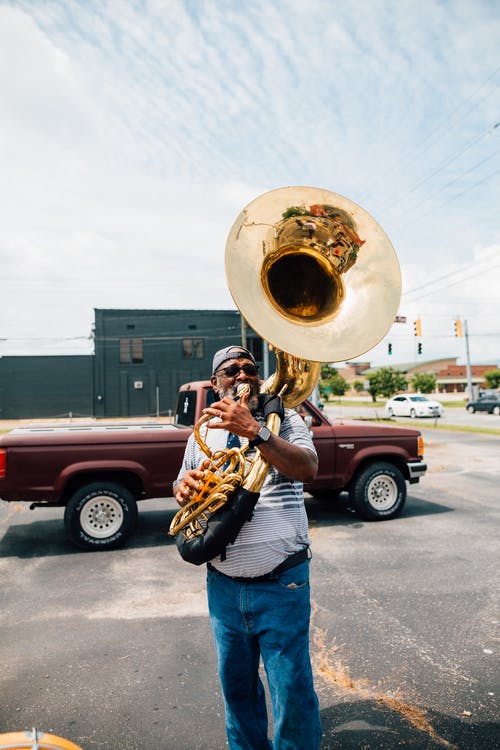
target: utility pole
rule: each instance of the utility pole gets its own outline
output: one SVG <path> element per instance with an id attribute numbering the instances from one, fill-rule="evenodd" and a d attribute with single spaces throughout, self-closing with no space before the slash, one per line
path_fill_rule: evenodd
<path id="1" fill-rule="evenodd" d="M 469 342 L 468 327 L 466 319 L 463 322 L 463 327 L 460 318 L 456 318 L 454 325 L 455 337 L 465 337 L 466 359 L 467 392 L 469 401 L 474 400 L 470 357 Z"/>
<path id="2" fill-rule="evenodd" d="M 240 311 L 241 331 L 241 337 L 242 347 L 247 348 L 246 322 L 245 319 L 241 313 Z"/>
<path id="3" fill-rule="evenodd" d="M 470 401 L 474 400 L 472 380 L 471 366 L 470 359 L 469 340 L 468 329 L 467 321 L 465 319 L 464 324 L 464 329 L 466 348 L 466 362 L 467 384 L 468 399 Z"/>
<path id="4" fill-rule="evenodd" d="M 268 379 L 270 374 L 269 371 L 270 368 L 269 363 L 269 346 L 267 341 L 263 340 L 263 376 L 264 380 Z"/>

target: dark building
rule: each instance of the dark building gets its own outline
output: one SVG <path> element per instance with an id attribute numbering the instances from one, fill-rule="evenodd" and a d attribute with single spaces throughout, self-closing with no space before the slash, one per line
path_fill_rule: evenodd
<path id="1" fill-rule="evenodd" d="M 213 354 L 220 348 L 230 343 L 240 343 L 242 336 L 241 317 L 238 311 L 204 310 L 105 310 L 95 309 L 95 357 L 94 368 L 95 416 L 124 416 L 167 415 L 174 410 L 179 386 L 185 382 L 205 379 L 210 376 Z M 258 362 L 262 364 L 263 350 L 262 339 L 246 326 L 246 344 Z"/>
<path id="2" fill-rule="evenodd" d="M 163 310 L 95 309 L 94 336 L 94 355 L 38 356 L 0 356 L 0 419 L 39 418 L 53 418 L 66 416 L 124 417 L 168 415 L 174 412 L 179 385 L 188 381 L 207 379 L 210 375 L 213 355 L 221 347 L 244 340 L 263 370 L 263 340 L 246 325 L 242 328 L 241 316 L 237 310 Z"/>
<path id="3" fill-rule="evenodd" d="M 53 356 L 16 356 L 0 357 L 0 419 L 39 418 L 54 418 L 72 415 L 76 417 L 93 415 L 93 401 L 92 384 L 94 359 L 92 355 L 55 355 Z"/>

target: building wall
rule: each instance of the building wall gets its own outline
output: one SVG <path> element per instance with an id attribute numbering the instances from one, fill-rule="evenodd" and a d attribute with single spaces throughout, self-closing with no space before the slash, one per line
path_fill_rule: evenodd
<path id="1" fill-rule="evenodd" d="M 96 416 L 127 416 L 168 415 L 174 412 L 179 386 L 185 382 L 210 378 L 213 354 L 224 346 L 242 341 L 241 319 L 239 311 L 199 310 L 107 310 L 95 309 L 95 340 L 94 399 Z M 247 347 L 254 352 L 257 362 L 262 364 L 262 340 L 246 326 Z"/>
<path id="2" fill-rule="evenodd" d="M 88 416 L 93 414 L 92 391 L 92 369 L 93 359 L 92 355 L 64 355 L 62 356 L 12 356 L 0 358 L 0 419 L 39 418 L 54 418 L 66 416 Z"/>

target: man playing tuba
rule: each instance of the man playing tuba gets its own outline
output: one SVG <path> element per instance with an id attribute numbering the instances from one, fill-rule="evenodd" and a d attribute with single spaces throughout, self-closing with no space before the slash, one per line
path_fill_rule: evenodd
<path id="1" fill-rule="evenodd" d="M 285 409 L 278 436 L 266 427 L 260 392 L 258 371 L 253 355 L 241 346 L 229 346 L 215 353 L 211 383 L 220 400 L 204 410 L 211 418 L 207 425 L 206 443 L 214 452 L 239 443 L 250 459 L 257 448 L 270 466 L 251 520 L 244 524 L 234 543 L 207 564 L 207 587 L 209 611 L 226 714 L 226 730 L 230 750 L 318 750 L 322 735 L 318 701 L 314 690 L 309 651 L 310 595 L 309 588 L 309 538 L 302 483 L 312 481 L 317 474 L 318 460 L 310 434 L 300 416 L 293 409 Z M 205 457 L 192 434 L 188 442 L 179 476 L 174 485 L 174 495 L 179 505 L 184 506 L 198 489 L 202 478 L 201 466 Z M 273 711 L 274 743 L 268 739 L 268 721 L 264 689 L 258 672 L 261 657 L 266 671 Z M 247 392 L 237 397 L 240 384 L 248 384 Z"/>

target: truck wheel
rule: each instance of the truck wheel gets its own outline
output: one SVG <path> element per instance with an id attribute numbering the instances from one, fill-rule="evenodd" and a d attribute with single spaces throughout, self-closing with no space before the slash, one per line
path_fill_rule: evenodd
<path id="1" fill-rule="evenodd" d="M 467 407 L 467 411 L 472 414 L 473 413 L 475 412 L 475 408 L 471 405 L 468 405 Z"/>
<path id="2" fill-rule="evenodd" d="M 351 500 L 358 515 L 365 519 L 370 521 L 387 520 L 396 516 L 402 511 L 406 498 L 406 483 L 402 472 L 392 464 L 384 462 L 376 462 L 365 469 L 356 477 L 351 488 Z"/>
<path id="3" fill-rule="evenodd" d="M 500 415 L 500 408 L 499 406 L 495 406 L 493 409 L 493 414 L 497 416 Z"/>
<path id="4" fill-rule="evenodd" d="M 103 550 L 112 549 L 123 545 L 134 529 L 137 521 L 138 514 L 136 501 L 131 492 L 121 485 L 111 482 L 95 482 L 81 488 L 72 495 L 66 506 L 64 520 L 67 535 L 71 542 L 83 549 L 90 550 Z"/>

